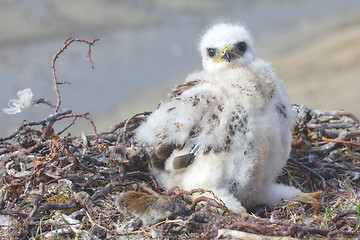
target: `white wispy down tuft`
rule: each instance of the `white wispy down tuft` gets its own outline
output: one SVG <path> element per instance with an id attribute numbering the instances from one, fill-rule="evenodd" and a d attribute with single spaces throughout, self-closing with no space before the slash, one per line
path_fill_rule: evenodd
<path id="1" fill-rule="evenodd" d="M 16 114 L 21 112 L 23 110 L 21 109 L 27 108 L 31 105 L 33 96 L 32 90 L 28 88 L 28 89 L 21 90 L 17 92 L 18 99 L 11 99 L 8 104 L 9 108 L 3 108 L 2 111 L 7 114 Z"/>

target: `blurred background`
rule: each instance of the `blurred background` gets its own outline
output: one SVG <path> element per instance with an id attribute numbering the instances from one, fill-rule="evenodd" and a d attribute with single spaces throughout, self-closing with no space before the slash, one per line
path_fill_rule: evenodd
<path id="1" fill-rule="evenodd" d="M 82 1 L 64 0 L 0 0 L 0 108 L 6 108 L 10 99 L 16 99 L 16 91 L 31 87 L 35 99 L 46 98 L 54 103 L 56 102 L 51 72 L 51 62 L 54 55 L 62 46 L 68 37 L 81 38 L 91 41 L 100 37 L 92 49 L 92 57 L 95 69 L 91 68 L 87 57 L 88 45 L 79 43 L 72 44 L 58 59 L 56 69 L 59 82 L 66 81 L 72 83 L 59 86 L 63 107 L 77 113 L 89 112 L 99 132 L 108 131 L 113 126 L 136 113 L 154 109 L 160 101 L 166 101 L 173 86 L 183 82 L 188 73 L 202 68 L 197 46 L 200 36 L 211 23 L 221 20 L 230 20 L 244 22 L 254 36 L 257 55 L 271 63 L 279 78 L 283 79 L 294 103 L 307 105 L 313 109 L 335 110 L 342 109 L 351 112 L 360 117 L 360 1 L 356 0 L 339 1 L 335 0 L 268 0 L 248 1 L 226 0 L 221 1 L 211 0 L 123 0 L 86 0 Z M 17 115 L 10 115 L 0 112 L 0 136 L 5 136 L 13 132 L 23 120 L 40 120 L 52 113 L 52 109 L 44 105 L 26 109 Z M 69 130 L 73 135 L 83 131 L 92 134 L 92 128 L 86 120 L 80 120 Z M 66 123 L 62 122 L 56 126 L 56 131 L 60 131 Z"/>

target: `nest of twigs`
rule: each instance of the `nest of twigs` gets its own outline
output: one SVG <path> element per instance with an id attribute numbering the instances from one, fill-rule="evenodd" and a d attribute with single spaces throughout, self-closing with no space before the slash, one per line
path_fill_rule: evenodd
<path id="1" fill-rule="evenodd" d="M 167 190 L 159 188 L 155 179 L 149 172 L 144 159 L 144 152 L 133 137 L 133 132 L 149 113 L 141 113 L 117 125 L 111 132 L 98 134 L 94 124 L 86 114 L 73 114 L 69 111 L 62 111 L 55 72 L 55 61 L 72 40 L 68 40 L 53 60 L 54 83 L 57 96 L 57 104 L 49 104 L 47 100 L 33 101 L 38 104 L 44 102 L 55 109 L 55 114 L 41 121 L 23 122 L 13 134 L 0 139 L 1 180 L 0 199 L 0 213 L 1 235 L 4 239 L 159 239 L 275 239 L 280 235 L 281 239 L 302 238 L 350 238 L 358 235 L 360 208 L 358 184 L 360 180 L 360 131 L 358 118 L 344 111 L 312 111 L 303 106 L 295 106 L 299 119 L 293 134 L 293 149 L 290 159 L 278 181 L 301 189 L 305 194 L 298 197 L 295 201 L 285 202 L 280 206 L 257 206 L 240 215 L 228 211 L 220 199 L 215 198 L 199 197 L 190 203 L 185 200 L 188 195 L 207 190 L 197 189 L 189 192 L 176 189 Z M 95 134 L 91 136 L 82 135 L 77 137 L 55 133 L 53 124 L 65 118 L 77 118 L 82 117 L 88 119 L 94 128 Z M 137 212 L 130 213 L 125 205 L 133 202 L 122 203 L 118 194 L 129 194 L 143 209 L 143 213 L 153 216 L 152 222 Z M 89 51 L 94 42 L 81 41 L 89 44 Z M 43 126 L 40 130 L 35 126 Z"/>

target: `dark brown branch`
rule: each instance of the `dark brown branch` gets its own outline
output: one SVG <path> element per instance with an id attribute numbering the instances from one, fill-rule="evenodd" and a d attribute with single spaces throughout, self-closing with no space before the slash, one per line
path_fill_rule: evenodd
<path id="1" fill-rule="evenodd" d="M 71 123 L 59 132 L 58 131 L 57 135 L 60 135 L 70 128 L 70 127 L 74 125 L 77 119 L 77 117 L 75 117 Z"/>
<path id="2" fill-rule="evenodd" d="M 93 62 L 91 56 L 91 48 L 94 44 L 95 42 L 99 40 L 100 39 L 96 39 L 91 42 L 82 39 L 72 38 L 68 38 L 63 46 L 54 56 L 52 60 L 52 66 L 51 64 L 53 83 L 54 81 L 54 88 L 56 95 L 57 103 L 54 109 L 55 114 L 56 113 L 59 111 L 61 103 L 60 94 L 58 87 L 58 83 L 55 69 L 55 65 L 56 61 L 61 53 L 63 53 L 66 48 L 71 44 L 76 41 L 77 42 L 82 42 L 87 44 L 89 48 L 88 51 L 88 56 L 90 63 L 91 67 L 94 68 Z"/>
<path id="3" fill-rule="evenodd" d="M 333 237 L 337 235 L 352 236 L 359 236 L 359 233 L 349 231 L 339 230 L 335 230 L 330 232 L 327 234 L 327 239 L 333 239 Z"/>
<path id="4" fill-rule="evenodd" d="M 71 208 L 75 208 L 79 206 L 83 207 L 84 208 L 88 211 L 90 215 L 91 215 L 95 214 L 93 213 L 98 210 L 98 208 L 94 203 L 88 193 L 84 192 L 77 192 L 72 199 L 68 200 L 68 202 L 64 203 L 50 203 L 44 204 L 40 207 L 38 208 L 36 212 L 38 213 L 50 210 L 62 210 Z"/>
<path id="5" fill-rule="evenodd" d="M 96 212 L 100 210 L 99 209 L 95 204 L 89 194 L 83 191 L 75 194 L 74 197 L 75 201 L 82 207 L 86 209 L 89 214 L 92 215 Z"/>
<path id="6" fill-rule="evenodd" d="M 130 172 L 125 174 L 124 177 L 127 178 L 136 178 L 145 179 L 149 179 L 153 182 L 154 186 L 154 187 L 157 191 L 159 189 L 158 184 L 155 178 L 152 174 L 144 172 L 136 171 L 132 172 Z"/>
<path id="7" fill-rule="evenodd" d="M 130 118 L 126 120 L 123 126 L 123 142 L 126 147 L 127 140 L 126 135 L 128 129 L 128 125 L 132 120 L 141 115 L 147 116 L 148 115 L 152 113 L 150 112 L 144 112 L 136 114 Z M 118 140 L 116 144 L 119 145 L 121 139 L 119 138 Z M 119 134 L 119 136 L 120 138 L 121 134 Z"/>
<path id="8" fill-rule="evenodd" d="M 193 189 L 190 191 L 184 190 L 180 190 L 180 188 L 179 187 L 175 187 L 169 190 L 169 192 L 171 192 L 173 194 L 172 197 L 174 199 L 181 195 L 193 195 L 195 193 L 203 193 L 207 192 L 207 190 L 199 188 L 197 189 Z"/>
<path id="9" fill-rule="evenodd" d="M 77 207 L 77 204 L 74 198 L 73 198 L 68 201 L 69 202 L 63 203 L 49 203 L 43 204 L 40 208 L 39 206 L 38 213 L 50 210 L 62 210 L 66 209 L 73 208 Z"/>
<path id="10" fill-rule="evenodd" d="M 353 114 L 351 113 L 340 110 L 333 111 L 315 110 L 313 112 L 314 116 L 345 116 L 351 118 L 355 124 L 356 127 L 358 127 L 360 123 L 359 119 Z"/>
<path id="11" fill-rule="evenodd" d="M 27 214 L 15 211 L 1 210 L 0 209 L 0 214 L 3 215 L 7 215 L 15 217 L 27 218 L 28 216 Z"/>
<path id="12" fill-rule="evenodd" d="M 29 214 L 27 219 L 26 222 L 29 222 L 31 219 L 35 214 L 38 210 L 40 202 L 42 198 L 44 191 L 44 184 L 42 181 L 39 185 L 39 193 L 34 196 L 33 203 L 33 208 Z"/>
<path id="13" fill-rule="evenodd" d="M 48 100 L 46 99 L 40 98 L 42 99 L 34 100 L 33 99 L 32 104 L 38 104 L 42 103 L 47 105 L 51 107 L 51 108 L 55 108 L 55 105 Z"/>
<path id="14" fill-rule="evenodd" d="M 268 235 L 283 236 L 297 235 L 300 238 L 307 234 L 317 234 L 325 236 L 329 233 L 329 230 L 311 227 L 303 226 L 299 224 L 291 223 L 273 223 L 269 221 L 263 220 L 257 220 L 251 217 L 252 218 L 245 218 L 241 221 L 230 224 L 227 228 L 234 229 L 242 231 L 247 230 L 252 230 L 262 234 Z"/>
<path id="15" fill-rule="evenodd" d="M 291 157 L 288 160 L 304 169 L 308 171 L 315 176 L 321 181 L 323 189 L 323 191 L 321 199 L 321 203 L 324 203 L 326 194 L 326 181 L 324 177 L 323 177 L 315 171 L 310 168 L 309 168 L 303 164 L 302 164 L 298 161 Z"/>
<path id="16" fill-rule="evenodd" d="M 337 222 L 338 221 L 342 218 L 349 215 L 357 215 L 358 213 L 358 211 L 356 210 L 347 210 L 343 211 L 339 213 L 333 218 L 332 217 L 333 222 Z"/>
<path id="17" fill-rule="evenodd" d="M 80 162 L 74 155 L 70 155 L 68 158 L 70 162 L 75 164 L 75 165 L 81 169 L 86 172 L 90 172 L 94 174 L 98 173 L 97 172 L 97 170 L 90 168 L 87 167 L 81 163 Z"/>
<path id="18" fill-rule="evenodd" d="M 196 206 L 199 202 L 205 201 L 206 202 L 212 206 L 218 208 L 219 208 L 225 212 L 225 213 L 229 213 L 230 211 L 226 206 L 212 198 L 207 197 L 203 196 L 201 196 L 197 198 L 192 202 L 190 209 L 194 211 Z"/>
<path id="19" fill-rule="evenodd" d="M 91 197 L 92 201 L 94 201 L 103 196 L 111 192 L 112 192 L 115 187 L 120 185 L 120 183 L 118 182 L 111 182 L 109 183 L 105 186 L 106 187 L 101 188 L 94 193 Z"/>
<path id="20" fill-rule="evenodd" d="M 71 114 L 63 115 L 57 118 L 56 121 L 60 120 L 64 118 L 83 118 L 89 121 L 93 128 L 95 136 L 95 144 L 96 146 L 98 142 L 98 138 L 97 129 L 94 122 L 88 117 L 86 116 L 90 113 L 87 113 L 83 114 Z"/>
<path id="21" fill-rule="evenodd" d="M 48 117 L 42 120 L 38 121 L 27 121 L 22 123 L 15 131 L 15 132 L 5 137 L 0 138 L 0 142 L 3 141 L 9 140 L 15 137 L 23 128 L 27 126 L 44 125 L 45 123 L 53 121 L 58 118 L 64 115 L 70 114 L 73 111 L 69 110 L 65 110 L 67 111 L 60 112 L 54 115 Z"/>

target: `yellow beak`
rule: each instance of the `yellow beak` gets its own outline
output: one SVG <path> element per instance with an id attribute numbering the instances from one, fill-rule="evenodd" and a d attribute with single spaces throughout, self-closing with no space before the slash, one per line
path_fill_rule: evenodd
<path id="1" fill-rule="evenodd" d="M 233 47 L 227 44 L 225 46 L 220 48 L 221 53 L 221 57 L 213 61 L 214 62 L 221 62 L 225 61 L 229 62 L 237 58 L 243 57 L 242 55 L 238 55 L 234 53 L 233 48 Z"/>

